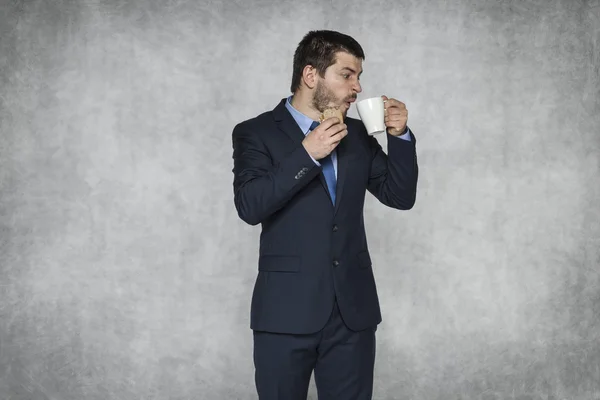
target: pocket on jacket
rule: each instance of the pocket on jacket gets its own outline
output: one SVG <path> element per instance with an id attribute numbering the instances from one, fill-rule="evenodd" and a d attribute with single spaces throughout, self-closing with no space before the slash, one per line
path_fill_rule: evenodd
<path id="1" fill-rule="evenodd" d="M 259 258 L 259 271 L 280 272 L 299 272 L 301 259 L 297 256 L 268 255 L 264 255 Z"/>
<path id="2" fill-rule="evenodd" d="M 371 267 L 372 264 L 369 252 L 368 251 L 364 251 L 358 254 L 358 260 L 359 268 L 363 268 L 364 269 Z"/>

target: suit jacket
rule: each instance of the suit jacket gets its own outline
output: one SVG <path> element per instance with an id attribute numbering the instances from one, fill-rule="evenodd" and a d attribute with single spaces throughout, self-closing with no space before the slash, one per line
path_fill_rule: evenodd
<path id="1" fill-rule="evenodd" d="M 418 173 L 415 137 L 411 131 L 411 142 L 388 135 L 388 155 L 384 152 L 375 138 L 368 135 L 362 121 L 347 116 L 348 135 L 337 145 L 338 169 L 335 206 L 331 201 L 322 169 L 315 163 L 302 145 L 305 136 L 285 106 L 285 98 L 273 110 L 237 124 L 232 133 L 233 153 L 234 201 L 239 217 L 251 226 L 261 224 L 258 271 L 251 302 L 251 329 L 281 333 L 303 334 L 317 332 L 325 325 L 337 300 L 342 318 L 349 328 L 356 331 L 376 326 L 382 319 L 363 219 L 363 207 L 367 190 L 386 206 L 401 210 L 409 210 L 415 204 Z"/>

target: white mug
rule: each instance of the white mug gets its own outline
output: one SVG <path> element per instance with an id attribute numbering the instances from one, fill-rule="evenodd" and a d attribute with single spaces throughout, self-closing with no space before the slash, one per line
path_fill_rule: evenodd
<path id="1" fill-rule="evenodd" d="M 359 101 L 356 105 L 358 113 L 369 135 L 374 135 L 386 132 L 386 129 L 384 119 L 384 101 L 382 97 L 373 97 Z"/>

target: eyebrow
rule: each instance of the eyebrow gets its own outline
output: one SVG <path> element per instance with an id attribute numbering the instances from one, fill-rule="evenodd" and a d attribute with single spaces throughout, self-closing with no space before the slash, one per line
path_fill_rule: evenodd
<path id="1" fill-rule="evenodd" d="M 351 72 L 356 74 L 356 71 L 351 68 L 347 67 L 343 67 L 342 70 L 349 70 Z M 361 75 L 363 71 L 361 71 L 358 75 L 360 76 Z"/>

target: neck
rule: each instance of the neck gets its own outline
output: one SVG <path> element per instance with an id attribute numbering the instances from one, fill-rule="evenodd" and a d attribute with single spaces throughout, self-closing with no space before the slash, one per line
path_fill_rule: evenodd
<path id="1" fill-rule="evenodd" d="M 321 112 L 314 108 L 312 104 L 312 96 L 308 93 L 307 93 L 300 90 L 293 94 L 291 101 L 291 104 L 294 108 L 315 121 L 319 121 Z"/>

